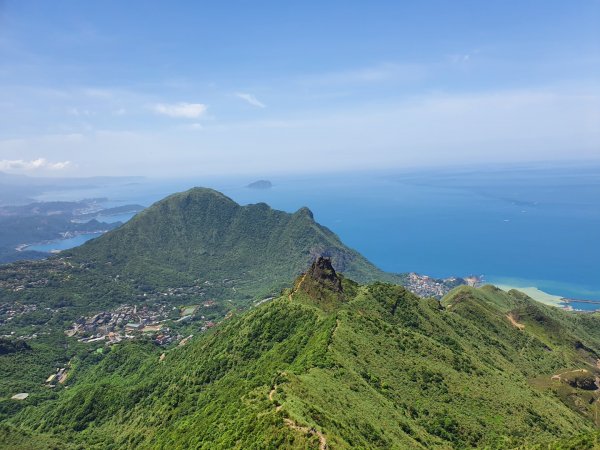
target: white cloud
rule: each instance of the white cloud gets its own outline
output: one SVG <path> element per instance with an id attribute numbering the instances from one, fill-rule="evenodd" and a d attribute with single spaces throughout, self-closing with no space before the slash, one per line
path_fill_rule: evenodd
<path id="1" fill-rule="evenodd" d="M 254 95 L 246 93 L 236 93 L 235 95 L 239 98 L 245 101 L 249 104 L 256 107 L 260 108 L 264 108 L 267 106 L 266 105 L 258 100 Z"/>
<path id="2" fill-rule="evenodd" d="M 7 171 L 20 171 L 53 170 L 62 170 L 67 168 L 73 164 L 69 161 L 55 162 L 54 163 L 49 161 L 44 158 L 38 158 L 30 161 L 20 159 L 18 160 L 0 160 L 0 170 Z"/>
<path id="3" fill-rule="evenodd" d="M 152 109 L 157 113 L 163 115 L 176 118 L 181 118 L 196 119 L 201 117 L 207 112 L 207 105 L 199 103 L 183 103 L 171 104 L 155 104 Z"/>
<path id="4" fill-rule="evenodd" d="M 125 175 L 138 174 L 168 176 L 191 176 L 242 173 L 268 173 L 334 171 L 452 164 L 600 159 L 600 89 L 596 86 L 577 85 L 546 86 L 541 88 L 464 92 L 459 94 L 435 92 L 382 102 L 357 103 L 326 109 L 299 109 L 293 113 L 267 115 L 259 120 L 235 120 L 173 119 L 169 127 L 97 130 L 81 134 L 55 134 L 0 138 L 0 158 L 8 160 L 36 160 L 41 154 L 53 161 L 77 161 L 77 175 Z M 70 172 L 73 165 L 66 170 L 45 173 L 62 175 Z M 0 171 L 8 163 L 1 162 Z"/>
<path id="5" fill-rule="evenodd" d="M 450 61 L 454 64 L 468 63 L 471 58 L 471 55 L 469 54 L 454 54 L 449 56 Z"/>

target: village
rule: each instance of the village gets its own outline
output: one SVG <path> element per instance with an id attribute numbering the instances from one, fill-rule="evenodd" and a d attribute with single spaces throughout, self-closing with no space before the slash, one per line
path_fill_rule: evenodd
<path id="1" fill-rule="evenodd" d="M 22 315 L 31 313 L 37 310 L 37 306 L 34 304 L 25 304 L 18 302 L 13 303 L 0 303 L 0 326 L 4 325 L 16 318 Z"/>
<path id="2" fill-rule="evenodd" d="M 404 286 L 413 293 L 421 297 L 432 297 L 440 299 L 454 288 L 460 285 L 466 285 L 476 287 L 480 286 L 482 283 L 482 277 L 475 276 L 471 276 L 463 278 L 455 277 L 451 277 L 442 279 L 438 279 L 425 275 L 421 275 L 413 272 L 408 274 Z"/>
<path id="3" fill-rule="evenodd" d="M 66 336 L 77 338 L 80 343 L 96 343 L 103 342 L 107 345 L 118 343 L 125 339 L 133 339 L 145 336 L 149 337 L 158 345 L 164 346 L 172 343 L 181 341 L 182 337 L 177 330 L 181 329 L 188 321 L 200 322 L 198 328 L 202 332 L 214 326 L 214 322 L 207 317 L 216 304 L 213 300 L 208 300 L 199 305 L 186 306 L 181 308 L 165 303 L 161 303 L 138 305 L 122 305 L 111 311 L 104 311 L 88 317 L 81 317 L 74 322 L 71 328 L 65 331 Z"/>

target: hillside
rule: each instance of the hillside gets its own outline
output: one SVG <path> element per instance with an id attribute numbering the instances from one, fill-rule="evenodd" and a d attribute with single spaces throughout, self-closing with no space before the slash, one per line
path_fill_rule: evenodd
<path id="1" fill-rule="evenodd" d="M 264 203 L 241 206 L 219 192 L 204 188 L 195 188 L 188 191 L 172 195 L 156 203 L 113 232 L 106 234 L 64 254 L 75 261 L 103 265 L 102 271 L 154 287 L 193 284 L 198 281 L 223 286 L 221 297 L 251 297 L 277 292 L 296 276 L 318 255 L 331 257 L 336 269 L 361 282 L 377 280 L 400 281 L 399 277 L 381 271 L 357 252 L 345 246 L 335 234 L 325 227 L 316 223 L 310 210 L 303 208 L 292 214 L 272 209 Z"/>
<path id="2" fill-rule="evenodd" d="M 318 255 L 331 256 L 337 269 L 360 281 L 366 282 L 376 280 L 401 282 L 404 277 L 383 272 L 355 251 L 345 246 L 333 232 L 315 222 L 310 211 L 305 207 L 293 214 L 271 209 L 265 204 L 241 206 L 222 194 L 209 189 L 196 188 L 183 193 L 172 195 L 148 208 L 120 227 L 78 247 L 42 261 L 23 261 L 0 267 L 0 326 L 11 325 L 3 331 L 7 333 L 28 327 L 29 334 L 39 331 L 50 321 L 60 318 L 60 322 L 71 320 L 77 315 L 97 312 L 125 304 L 140 304 L 151 305 L 156 303 L 193 304 L 210 299 L 227 308 L 248 306 L 251 301 L 277 295 Z M 36 318 L 29 314 L 12 317 L 10 325 L 3 311 L 15 310 L 14 305 L 36 305 Z"/>
<path id="3" fill-rule="evenodd" d="M 577 315 L 541 305 L 515 291 L 506 293 L 489 286 L 480 289 L 459 287 L 440 302 L 418 298 L 401 287 L 382 283 L 360 285 L 336 273 L 327 260 L 319 259 L 281 297 L 223 322 L 219 327 L 180 346 L 165 351 L 141 342 L 113 346 L 92 365 L 75 359 L 69 389 L 57 391 L 55 398 L 36 402 L 5 423 L 5 442 L 17 448 L 40 448 L 60 441 L 63 448 L 238 448 L 242 449 L 294 448 L 517 448 L 591 448 L 598 437 L 592 433 L 598 410 L 597 362 L 600 352 L 600 319 L 595 315 Z"/>
<path id="4" fill-rule="evenodd" d="M 24 261 L 0 267 L 0 334 L 10 341 L 23 340 L 32 343 L 27 351 L 0 354 L 0 420 L 22 407 L 9 399 L 17 392 L 26 392 L 46 398 L 51 394 L 42 382 L 57 368 L 65 367 L 73 357 L 103 346 L 105 342 L 81 343 L 80 339 L 128 340 L 127 322 L 143 323 L 155 328 L 149 339 L 162 335 L 165 345 L 210 326 L 222 319 L 229 311 L 246 308 L 269 297 L 277 296 L 318 254 L 332 256 L 337 268 L 362 281 L 378 279 L 398 282 L 403 278 L 382 272 L 355 251 L 343 245 L 335 234 L 315 222 L 309 210 L 304 208 L 293 214 L 273 210 L 264 204 L 241 206 L 216 191 L 198 188 L 171 196 L 155 204 L 124 225 L 82 246 L 41 261 Z M 82 332 L 70 338 L 65 335 L 78 326 Z M 110 324 L 98 319 L 98 315 L 115 318 Z M 129 312 L 123 316 L 123 307 Z"/>

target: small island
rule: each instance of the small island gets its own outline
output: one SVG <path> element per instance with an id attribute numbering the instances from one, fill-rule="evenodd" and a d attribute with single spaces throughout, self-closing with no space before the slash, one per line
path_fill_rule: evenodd
<path id="1" fill-rule="evenodd" d="M 258 180 L 247 185 L 247 188 L 254 189 L 268 189 L 272 188 L 272 184 L 271 181 L 267 180 Z"/>

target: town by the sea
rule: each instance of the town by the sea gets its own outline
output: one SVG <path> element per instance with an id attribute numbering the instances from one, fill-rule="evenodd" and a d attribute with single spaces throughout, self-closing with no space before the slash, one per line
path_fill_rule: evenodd
<path id="1" fill-rule="evenodd" d="M 147 206 L 172 193 L 198 186 L 215 188 L 242 204 L 264 202 L 275 208 L 292 212 L 306 205 L 313 211 L 315 220 L 333 230 L 345 243 L 359 251 L 381 268 L 390 272 L 415 272 L 437 277 L 481 275 L 485 282 L 509 287 L 534 288 L 560 298 L 572 299 L 570 306 L 576 309 L 591 310 L 600 309 L 600 304 L 581 302 L 575 300 L 600 301 L 600 166 L 591 164 L 586 166 L 562 164 L 501 167 L 473 167 L 438 170 L 411 170 L 344 175 L 328 174 L 307 177 L 277 175 L 265 176 L 273 186 L 260 189 L 247 187 L 257 179 L 241 176 L 228 178 L 202 177 L 191 179 L 151 179 L 79 190 L 49 191 L 40 196 L 38 200 L 79 200 L 83 198 L 107 197 L 106 207 L 135 203 Z M 79 236 L 63 243 L 47 243 L 38 250 L 63 249 L 96 236 L 92 234 Z M 120 215 L 116 218 L 104 217 L 105 221 L 126 220 L 130 215 Z"/>

